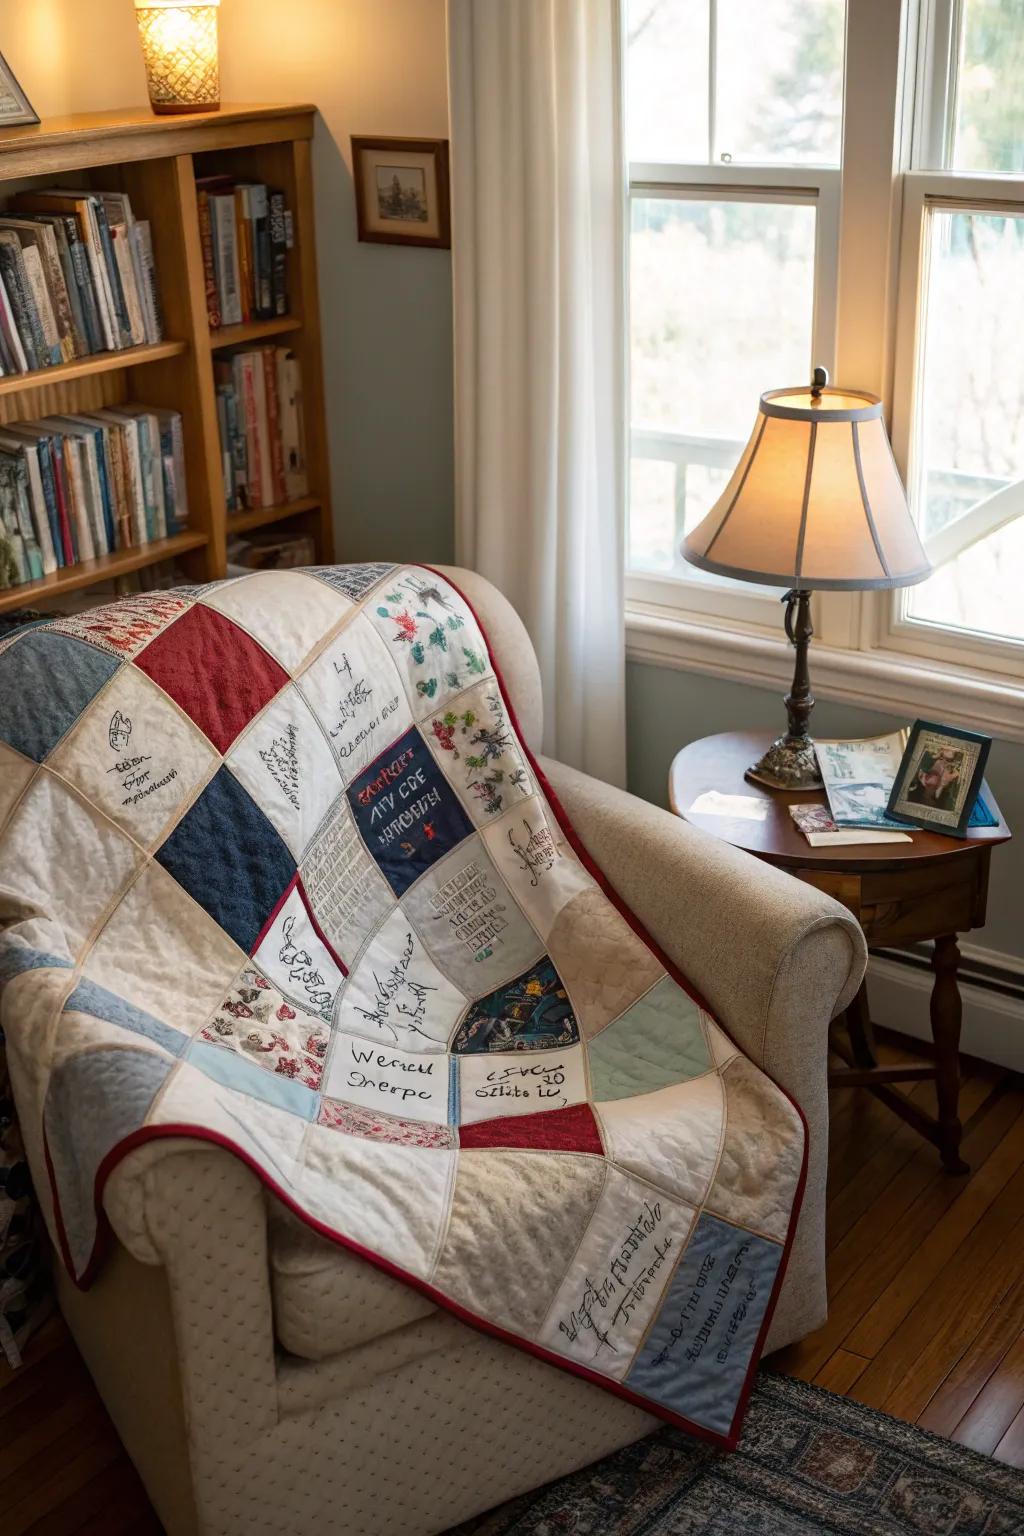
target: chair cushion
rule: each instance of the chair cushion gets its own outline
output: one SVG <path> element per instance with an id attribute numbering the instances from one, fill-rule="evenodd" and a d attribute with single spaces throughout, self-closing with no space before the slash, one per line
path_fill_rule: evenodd
<path id="1" fill-rule="evenodd" d="M 420 1292 L 380 1270 L 347 1249 L 319 1235 L 270 1197 L 268 1238 L 275 1335 L 285 1351 L 313 1361 L 328 1358 L 433 1314 L 438 1308 Z"/>

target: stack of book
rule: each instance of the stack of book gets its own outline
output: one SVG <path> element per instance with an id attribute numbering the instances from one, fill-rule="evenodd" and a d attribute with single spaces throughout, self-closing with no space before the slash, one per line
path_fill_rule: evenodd
<path id="1" fill-rule="evenodd" d="M 85 414 L 56 416 L 0 428 L 0 583 L 9 587 L 39 578 L 76 563 L 180 533 L 187 523 L 188 513 L 181 415 L 175 411 L 130 403 Z"/>
<path id="2" fill-rule="evenodd" d="M 209 322 L 212 329 L 262 319 L 271 319 L 288 314 L 287 251 L 293 244 L 291 212 L 285 208 L 285 195 L 260 183 L 239 182 L 228 176 L 211 176 L 196 180 Z"/>
<path id="3" fill-rule="evenodd" d="M 218 414 L 226 502 L 229 511 L 269 508 L 291 502 L 307 494 L 300 364 L 289 348 L 268 346 L 238 353 L 215 364 Z"/>
<path id="4" fill-rule="evenodd" d="M 159 342 L 162 332 L 149 222 L 134 218 L 127 194 L 57 189 L 36 189 L 14 196 L 8 210 L 0 214 L 0 374 L 13 375 L 64 364 L 92 354 Z"/>

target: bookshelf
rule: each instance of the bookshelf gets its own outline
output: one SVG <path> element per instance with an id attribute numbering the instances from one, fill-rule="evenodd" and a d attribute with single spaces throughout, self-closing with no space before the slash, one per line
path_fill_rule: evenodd
<path id="1" fill-rule="evenodd" d="M 40 187 L 69 185 L 127 192 L 137 217 L 150 220 L 165 339 L 156 344 L 103 353 L 33 372 L 0 377 L 0 425 L 136 401 L 181 412 L 190 516 L 187 530 L 172 537 L 119 550 L 0 591 L 0 612 L 33 605 L 174 558 L 194 582 L 224 577 L 228 536 L 278 525 L 313 536 L 319 562 L 333 560 L 310 151 L 316 109 L 309 105 L 236 105 L 211 113 L 160 118 L 141 108 L 45 120 L 38 125 L 0 130 L 0 206 L 10 194 Z M 213 364 L 238 348 L 277 342 L 294 350 L 301 366 L 309 495 L 283 505 L 228 513 L 224 493 Z M 223 173 L 281 188 L 293 216 L 294 245 L 288 252 L 289 315 L 211 330 L 208 319 L 195 178 Z"/>

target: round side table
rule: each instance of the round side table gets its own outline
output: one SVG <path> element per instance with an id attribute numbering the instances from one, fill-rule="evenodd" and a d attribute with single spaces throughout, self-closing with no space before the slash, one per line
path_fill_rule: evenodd
<path id="1" fill-rule="evenodd" d="M 683 748 L 672 762 L 669 780 L 670 808 L 696 827 L 757 856 L 834 897 L 854 913 L 871 948 L 931 941 L 934 978 L 930 1002 L 934 1065 L 883 1067 L 876 1058 L 865 982 L 844 1015 L 850 1044 L 832 1043 L 848 1067 L 830 1074 L 830 1086 L 866 1086 L 938 1148 L 945 1168 L 953 1174 L 969 1171 L 960 1154 L 959 1057 L 962 1005 L 956 976 L 960 957 L 956 936 L 985 924 L 990 851 L 1012 835 L 991 795 L 985 795 L 998 826 L 972 829 L 963 840 L 907 827 L 911 842 L 812 847 L 793 822 L 787 807 L 794 803 L 827 804 L 824 791 L 798 792 L 770 789 L 744 778 L 745 769 L 770 745 L 770 733 L 734 732 L 703 738 Z M 768 814 L 761 820 L 695 814 L 689 809 L 706 790 L 767 800 Z M 921 1079 L 935 1080 L 938 1116 L 932 1117 L 892 1085 Z"/>

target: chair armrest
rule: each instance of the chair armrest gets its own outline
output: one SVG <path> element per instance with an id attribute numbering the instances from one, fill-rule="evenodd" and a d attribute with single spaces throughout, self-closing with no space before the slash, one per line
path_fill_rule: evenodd
<path id="1" fill-rule="evenodd" d="M 807 1086 L 807 1045 L 814 1040 L 814 1059 L 822 1061 L 826 1024 L 854 997 L 866 967 L 866 945 L 859 925 L 844 907 L 805 883 L 697 829 L 668 812 L 555 761 L 543 758 L 539 761 L 578 834 L 607 879 L 671 959 L 695 985 L 743 1050 L 802 1102 Z"/>

